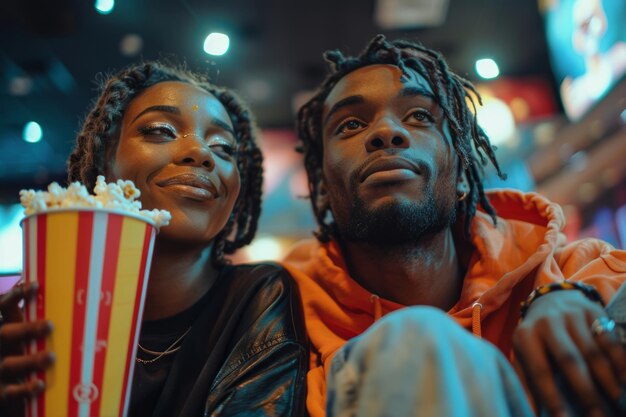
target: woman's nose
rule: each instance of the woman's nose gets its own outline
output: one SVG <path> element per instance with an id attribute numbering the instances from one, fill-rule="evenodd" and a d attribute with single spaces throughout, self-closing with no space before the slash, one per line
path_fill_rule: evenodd
<path id="1" fill-rule="evenodd" d="M 204 139 L 196 134 L 184 134 L 179 142 L 181 148 L 179 152 L 177 163 L 184 165 L 202 166 L 208 169 L 212 169 L 215 165 L 215 163 L 212 152 Z"/>

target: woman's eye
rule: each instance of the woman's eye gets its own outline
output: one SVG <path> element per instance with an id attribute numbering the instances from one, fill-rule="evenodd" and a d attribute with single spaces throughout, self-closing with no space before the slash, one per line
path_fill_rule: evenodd
<path id="1" fill-rule="evenodd" d="M 145 136 L 157 137 L 171 139 L 176 139 L 176 134 L 174 128 L 168 125 L 151 125 L 139 128 L 139 132 Z"/>
<path id="2" fill-rule="evenodd" d="M 236 153 L 236 147 L 231 143 L 223 141 L 214 141 L 209 143 L 209 147 L 220 156 L 233 157 Z"/>
<path id="3" fill-rule="evenodd" d="M 234 147 L 230 145 L 213 145 L 212 148 L 222 152 L 226 154 L 231 156 L 234 155 L 235 151 Z"/>
<path id="4" fill-rule="evenodd" d="M 356 119 L 350 119 L 339 125 L 336 131 L 336 133 L 349 133 L 353 131 L 355 131 L 365 126 L 366 125 L 362 122 Z"/>

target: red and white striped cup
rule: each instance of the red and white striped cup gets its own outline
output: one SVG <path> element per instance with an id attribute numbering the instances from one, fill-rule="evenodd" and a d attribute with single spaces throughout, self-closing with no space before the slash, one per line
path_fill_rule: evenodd
<path id="1" fill-rule="evenodd" d="M 39 282 L 39 296 L 25 306 L 26 321 L 41 319 L 52 320 L 54 331 L 49 339 L 31 343 L 27 348 L 29 354 L 47 350 L 56 352 L 56 361 L 49 371 L 36 376 L 46 382 L 46 391 L 27 405 L 26 417 L 121 417 L 127 414 L 134 364 L 156 230 L 155 226 L 141 217 L 100 209 L 62 209 L 25 217 L 22 223 L 24 239 L 24 274 L 26 282 Z"/>

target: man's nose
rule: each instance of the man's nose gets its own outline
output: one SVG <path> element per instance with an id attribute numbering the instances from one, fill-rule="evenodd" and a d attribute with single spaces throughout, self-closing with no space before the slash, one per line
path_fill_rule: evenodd
<path id="1" fill-rule="evenodd" d="M 408 148 L 409 145 L 408 134 L 404 128 L 396 121 L 391 118 L 385 118 L 379 121 L 366 140 L 366 150 L 369 152 L 389 148 Z"/>

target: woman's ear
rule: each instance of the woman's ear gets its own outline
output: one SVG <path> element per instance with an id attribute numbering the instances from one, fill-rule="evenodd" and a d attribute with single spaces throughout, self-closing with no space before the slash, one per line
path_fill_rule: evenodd
<path id="1" fill-rule="evenodd" d="M 113 181 L 114 178 L 117 178 L 116 171 L 115 155 L 109 156 L 109 152 L 105 152 L 104 175 L 108 182 L 109 181 Z"/>

